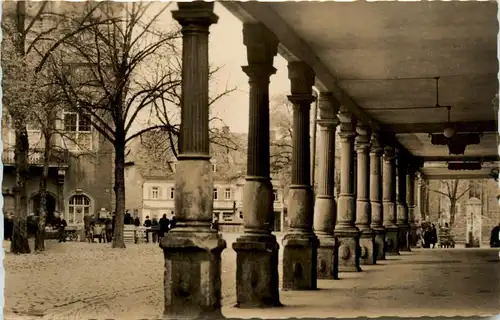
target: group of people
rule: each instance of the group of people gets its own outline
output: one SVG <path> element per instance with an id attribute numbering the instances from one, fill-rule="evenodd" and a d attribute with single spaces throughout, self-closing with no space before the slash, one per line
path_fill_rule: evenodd
<path id="1" fill-rule="evenodd" d="M 86 240 L 93 243 L 95 238 L 98 238 L 99 243 L 108 243 L 112 241 L 114 231 L 114 227 L 116 218 L 115 212 L 113 212 L 111 216 L 107 215 L 108 216 L 102 218 L 95 216 L 84 216 L 84 224 Z"/>
<path id="2" fill-rule="evenodd" d="M 146 242 L 149 242 L 149 233 L 152 233 L 152 239 L 153 243 L 159 242 L 164 236 L 166 232 L 167 233 L 176 226 L 177 222 L 175 215 L 172 215 L 171 219 L 167 218 L 166 214 L 163 214 L 162 218 L 158 221 L 155 217 L 151 220 L 149 216 L 146 216 L 143 226 L 147 228 L 146 233 Z"/>
<path id="3" fill-rule="evenodd" d="M 435 225 L 428 222 L 423 222 L 421 228 L 421 239 L 422 247 L 425 248 L 435 248 L 435 246 L 438 240 L 437 231 Z"/>

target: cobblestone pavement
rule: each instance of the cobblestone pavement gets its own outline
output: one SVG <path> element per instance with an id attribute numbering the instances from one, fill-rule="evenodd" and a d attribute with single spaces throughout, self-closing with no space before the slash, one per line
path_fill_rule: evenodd
<path id="1" fill-rule="evenodd" d="M 222 272 L 223 312 L 227 317 L 250 317 L 273 318 L 302 317 L 405 316 L 450 316 L 491 315 L 500 313 L 500 260 L 498 250 L 488 249 L 452 249 L 416 250 L 381 262 L 375 266 L 363 266 L 362 273 L 341 273 L 341 280 L 335 281 L 320 280 L 318 284 L 320 291 L 280 292 L 281 300 L 285 307 L 276 309 L 244 310 L 233 308 L 235 301 L 235 288 L 236 256 L 230 245 L 239 235 L 225 234 L 229 246 L 223 251 Z M 129 245 L 126 250 L 113 250 L 106 244 L 72 243 L 59 244 L 48 240 L 46 253 L 16 256 L 7 253 L 3 261 L 6 274 L 4 319 L 106 319 L 133 319 L 158 317 L 163 312 L 163 254 L 156 244 Z"/>

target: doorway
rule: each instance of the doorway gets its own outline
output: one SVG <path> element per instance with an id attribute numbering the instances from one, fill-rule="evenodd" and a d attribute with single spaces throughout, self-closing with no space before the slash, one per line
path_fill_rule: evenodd
<path id="1" fill-rule="evenodd" d="M 56 207 L 56 200 L 54 196 L 50 193 L 46 193 L 46 212 L 47 210 L 46 224 L 50 224 L 54 221 L 55 217 L 54 214 Z M 38 192 L 36 195 L 32 197 L 33 211 L 36 215 L 38 215 L 40 210 L 40 195 Z"/>

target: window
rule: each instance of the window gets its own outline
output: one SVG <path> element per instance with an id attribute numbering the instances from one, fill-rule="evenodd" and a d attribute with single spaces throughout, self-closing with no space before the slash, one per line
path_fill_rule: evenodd
<path id="1" fill-rule="evenodd" d="M 213 199 L 216 200 L 218 199 L 218 192 L 217 188 L 214 188 L 213 191 Z"/>
<path id="2" fill-rule="evenodd" d="M 74 132 L 90 132 L 91 130 L 91 124 L 89 119 L 76 112 L 72 112 L 66 111 L 64 113 L 64 129 L 65 131 Z"/>
<path id="3" fill-rule="evenodd" d="M 224 199 L 227 200 L 231 200 L 231 190 L 230 188 L 226 188 L 224 191 Z"/>
<path id="4" fill-rule="evenodd" d="M 233 213 L 231 212 L 224 212 L 222 213 L 223 219 L 223 221 L 232 221 L 233 219 Z"/>
<path id="5" fill-rule="evenodd" d="M 216 164 L 212 164 L 211 167 L 212 165 L 212 170 L 213 172 L 217 172 L 216 168 L 217 170 L 217 168 Z"/>
<path id="6" fill-rule="evenodd" d="M 480 199 L 481 187 L 479 182 L 474 180 L 470 180 L 469 183 L 469 198 L 476 198 Z"/>
<path id="7" fill-rule="evenodd" d="M 66 218 L 68 224 L 75 224 L 84 222 L 84 216 L 89 215 L 90 213 L 91 202 L 89 198 L 84 195 L 79 194 L 71 197 L 69 201 L 68 211 L 67 220 Z"/>
<path id="8" fill-rule="evenodd" d="M 154 199 L 158 199 L 159 197 L 159 188 L 157 187 L 152 187 L 151 190 L 151 198 Z"/>
<path id="9" fill-rule="evenodd" d="M 279 194 L 277 189 L 273 189 L 273 192 L 274 202 L 278 202 L 279 200 Z"/>
<path id="10" fill-rule="evenodd" d="M 170 188 L 170 199 L 174 199 L 175 193 L 175 188 Z"/>

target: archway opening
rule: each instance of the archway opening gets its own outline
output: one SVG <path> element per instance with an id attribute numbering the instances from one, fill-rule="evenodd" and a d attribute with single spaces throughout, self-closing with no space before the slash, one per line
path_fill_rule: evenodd
<path id="1" fill-rule="evenodd" d="M 48 193 L 46 193 L 46 209 L 47 213 L 46 220 L 46 224 L 51 224 L 54 220 L 55 218 L 54 213 L 56 209 L 56 199 L 52 194 Z M 32 199 L 33 205 L 33 212 L 37 215 L 41 214 L 40 213 L 40 195 L 39 193 L 35 195 L 34 195 Z"/>

